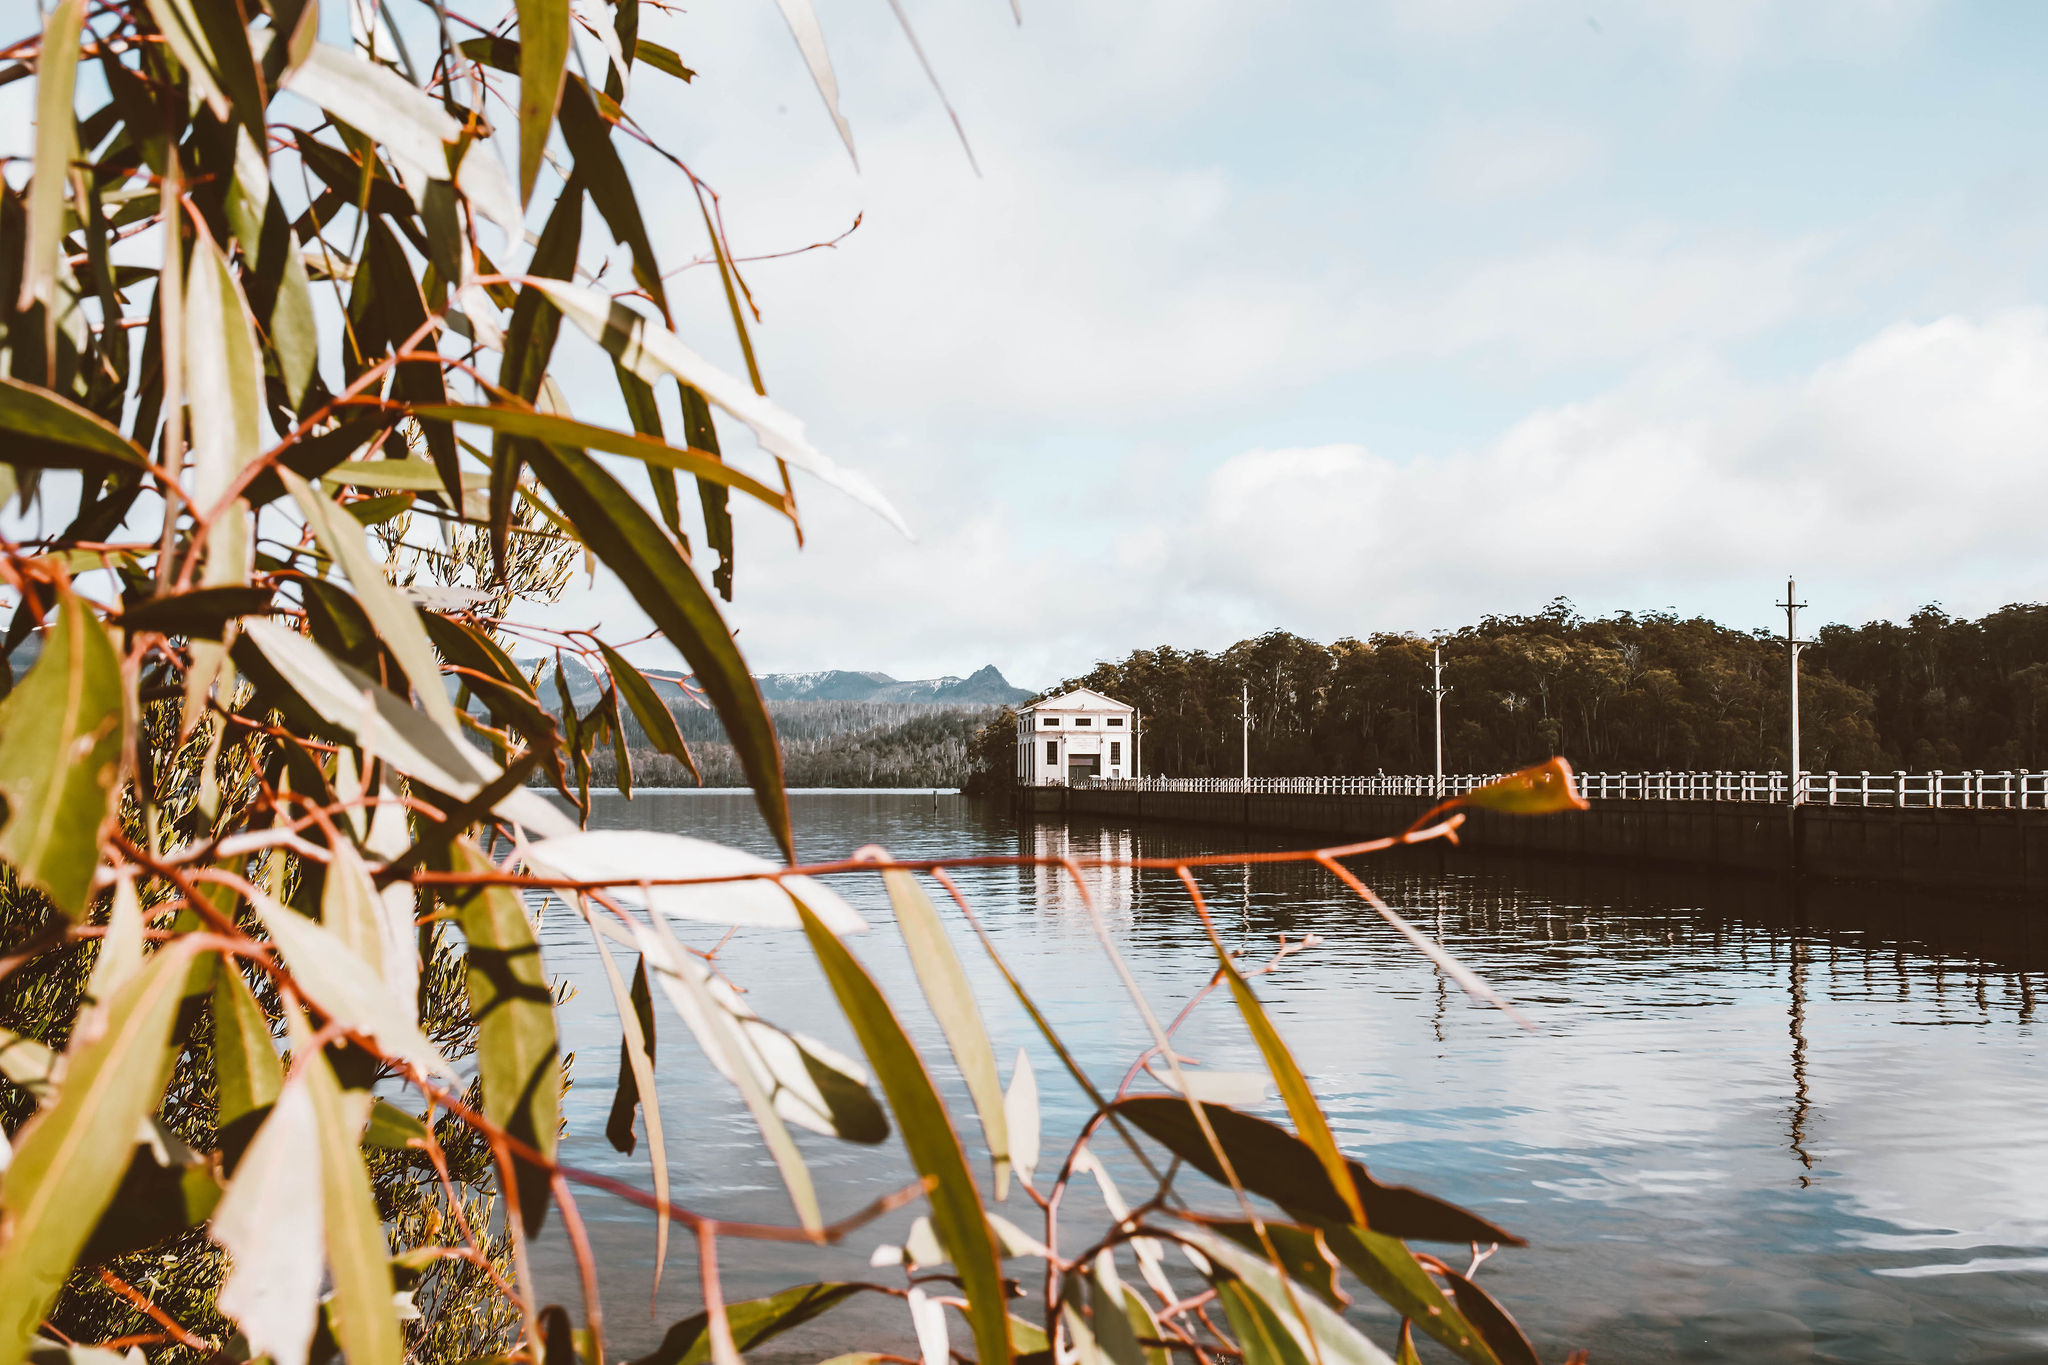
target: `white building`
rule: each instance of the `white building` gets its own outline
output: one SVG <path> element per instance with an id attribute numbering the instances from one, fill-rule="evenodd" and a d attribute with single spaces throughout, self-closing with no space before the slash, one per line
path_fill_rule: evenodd
<path id="1" fill-rule="evenodd" d="M 1129 778 L 1140 776 L 1137 711 L 1133 707 L 1086 688 L 1079 688 L 1021 709 L 1018 721 L 1017 777 L 1023 785 L 1067 785 L 1090 777 Z"/>

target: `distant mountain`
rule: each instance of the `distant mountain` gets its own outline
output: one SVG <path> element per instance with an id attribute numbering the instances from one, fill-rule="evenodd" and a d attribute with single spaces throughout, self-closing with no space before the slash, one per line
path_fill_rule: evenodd
<path id="1" fill-rule="evenodd" d="M 996 666 L 988 665 L 965 678 L 955 676 L 905 681 L 874 671 L 827 670 L 761 675 L 755 678 L 766 701 L 834 701 L 957 706 L 1010 705 L 1029 700 L 1036 694 L 1009 684 Z M 566 657 L 565 671 L 574 701 L 580 708 L 595 700 L 600 690 L 593 675 L 572 657 Z M 555 707 L 551 668 L 542 678 L 541 699 L 551 712 Z M 673 671 L 647 668 L 649 678 L 676 681 L 687 676 Z M 521 666 L 531 675 L 533 661 L 525 660 Z"/>
<path id="2" fill-rule="evenodd" d="M 862 701 L 951 705 L 1003 705 L 1029 700 L 1035 693 L 1010 685 L 996 667 L 990 664 L 966 678 L 952 676 L 903 682 L 881 672 L 836 670 L 764 675 L 756 679 L 766 700 Z"/>

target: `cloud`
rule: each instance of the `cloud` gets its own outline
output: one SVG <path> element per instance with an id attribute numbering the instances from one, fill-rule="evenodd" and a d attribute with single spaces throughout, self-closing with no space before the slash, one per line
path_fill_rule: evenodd
<path id="1" fill-rule="evenodd" d="M 1761 594 L 1775 576 L 1796 569 L 1832 619 L 1905 610 L 1945 589 L 1955 606 L 1977 611 L 2048 590 L 2033 525 L 2048 488 L 2048 312 L 2029 310 L 1890 327 L 1792 385 L 1749 386 L 1710 362 L 1651 371 L 1598 398 L 1532 412 L 1481 448 L 1399 461 L 1356 444 L 1245 451 L 1209 476 L 1184 551 L 1163 573 L 1237 602 L 1236 616 L 1292 621 L 1314 635 L 1389 625 L 1453 624 L 1489 610 L 1526 608 L 1558 592 L 1592 605 L 1641 607 L 1682 599 L 1689 608 Z"/>
<path id="2" fill-rule="evenodd" d="M 1145 645 L 1217 646 L 1274 627 L 1319 637 L 1459 625 L 1487 612 L 1533 610 L 1560 593 L 1595 611 L 1676 604 L 1740 624 L 1765 623 L 1781 577 L 1794 572 L 1824 620 L 1900 614 L 1936 596 L 1969 613 L 2048 594 L 2048 564 L 2038 552 L 2038 508 L 2048 502 L 2048 311 L 2030 309 L 1888 327 L 1788 383 L 1755 383 L 1708 359 L 1654 366 L 1599 394 L 1530 411 L 1473 447 L 1402 456 L 1354 442 L 1242 450 L 1195 479 L 1159 481 L 1113 469 L 1092 486 L 1091 534 L 1065 535 L 1057 522 L 995 502 L 933 525 L 919 544 L 897 542 L 853 511 L 814 497 L 811 549 L 796 555 L 758 523 L 744 540 L 736 617 L 751 658 L 763 669 L 834 664 L 956 672 L 989 659 L 1034 685 Z"/>
<path id="3" fill-rule="evenodd" d="M 1424 153 L 1429 185 L 1438 196 L 1458 204 L 1482 204 L 1540 193 L 1577 180 L 1598 166 L 1604 150 L 1600 139 L 1588 130 L 1527 114 L 1458 119 L 1445 125 Z"/>

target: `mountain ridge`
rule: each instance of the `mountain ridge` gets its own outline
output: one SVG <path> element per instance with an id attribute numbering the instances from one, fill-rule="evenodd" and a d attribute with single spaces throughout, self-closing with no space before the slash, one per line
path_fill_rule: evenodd
<path id="1" fill-rule="evenodd" d="M 754 675 L 766 701 L 833 701 L 939 705 L 944 706 L 1011 705 L 1031 699 L 1036 693 L 1010 684 L 998 668 L 991 663 L 964 677 L 954 675 L 903 681 L 881 671 L 832 669 Z M 574 658 L 565 658 L 565 670 L 572 696 L 580 707 L 600 692 L 594 676 Z M 642 670 L 649 678 L 672 682 L 685 682 L 691 675 L 670 669 L 648 668 Z M 516 660 L 529 675 L 539 659 Z M 543 703 L 552 701 L 543 688 Z"/>

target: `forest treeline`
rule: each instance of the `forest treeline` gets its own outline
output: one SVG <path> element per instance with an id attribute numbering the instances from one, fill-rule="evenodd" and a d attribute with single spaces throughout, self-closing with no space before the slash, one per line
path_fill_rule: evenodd
<path id="1" fill-rule="evenodd" d="M 1587 620 L 1561 598 L 1538 615 L 1491 616 L 1443 638 L 1445 765 L 1454 773 L 1505 770 L 1560 753 L 1585 770 L 1741 770 L 1775 768 L 1786 763 L 1787 651 L 1783 639 L 1668 613 L 1622 614 Z M 1327 645 L 1277 630 L 1214 653 L 1163 647 L 1139 650 L 1058 685 L 1085 685 L 1142 708 L 1144 768 L 1150 776 L 1227 776 L 1240 771 L 1240 688 L 1250 686 L 1252 772 L 1256 776 L 1428 771 L 1433 764 L 1429 639 L 1391 632 Z M 1801 660 L 1802 748 L 1810 771 L 2048 768 L 2048 605 L 2012 605 L 1970 621 L 1929 605 L 1904 621 L 1823 628 Z M 975 768 L 999 784 L 1010 771 L 1015 736 L 999 718 L 976 739 Z"/>
<path id="2" fill-rule="evenodd" d="M 967 780 L 970 744 L 996 708 L 884 702 L 767 702 L 777 729 L 788 787 L 959 787 Z M 708 787 L 745 787 L 745 775 L 714 711 L 677 700 L 670 708 Z M 638 723 L 628 715 L 627 736 L 636 786 L 696 786 L 687 767 L 650 747 Z M 592 780 L 595 785 L 614 786 L 616 764 L 608 745 L 598 745 L 592 757 Z"/>

